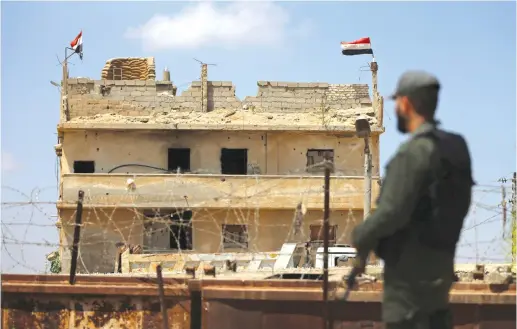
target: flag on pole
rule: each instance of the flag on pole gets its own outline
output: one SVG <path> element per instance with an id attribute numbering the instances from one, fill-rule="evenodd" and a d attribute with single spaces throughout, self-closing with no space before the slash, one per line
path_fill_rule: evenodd
<path id="1" fill-rule="evenodd" d="M 365 38 L 363 38 L 350 42 L 341 42 L 342 54 L 347 56 L 356 55 L 370 54 L 373 55 L 373 51 L 371 45 L 369 36 Z"/>
<path id="2" fill-rule="evenodd" d="M 71 48 L 73 49 L 75 53 L 79 54 L 80 59 L 82 60 L 83 56 L 83 47 L 82 30 L 70 44 Z"/>

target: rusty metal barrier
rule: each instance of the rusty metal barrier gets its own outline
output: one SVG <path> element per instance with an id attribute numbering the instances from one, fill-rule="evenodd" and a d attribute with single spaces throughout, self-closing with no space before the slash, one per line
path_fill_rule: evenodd
<path id="1" fill-rule="evenodd" d="M 77 275 L 75 285 L 69 285 L 67 275 L 15 275 L 3 274 L 2 279 L 2 329 L 43 328 L 100 328 L 163 329 L 163 321 L 158 294 L 158 282 L 156 277 L 97 276 Z M 163 303 L 166 310 L 168 326 L 174 329 L 257 329 L 322 328 L 322 282 L 317 280 L 259 280 L 190 278 L 186 276 L 182 278 L 163 278 Z M 516 327 L 516 285 L 492 285 L 484 283 L 456 283 L 451 293 L 451 301 L 454 312 L 456 329 L 474 328 L 497 329 Z M 328 297 L 330 328 L 382 328 L 380 307 L 382 283 L 365 284 L 350 294 L 349 301 L 345 304 L 336 300 L 338 282 L 330 280 Z"/>

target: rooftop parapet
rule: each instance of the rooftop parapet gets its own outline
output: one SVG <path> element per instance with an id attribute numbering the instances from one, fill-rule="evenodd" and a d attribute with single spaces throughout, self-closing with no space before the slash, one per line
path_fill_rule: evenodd
<path id="1" fill-rule="evenodd" d="M 166 123 L 201 123 L 222 125 L 236 119 L 248 125 L 265 121 L 270 124 L 301 125 L 308 124 L 323 125 L 353 125 L 355 118 L 360 115 L 365 115 L 370 118 L 370 124 L 376 125 L 376 113 L 368 93 L 368 84 L 332 84 L 319 82 L 309 83 L 302 83 L 266 81 L 259 81 L 257 95 L 245 97 L 242 102 L 235 94 L 235 87 L 231 81 L 207 81 L 208 99 L 207 113 L 202 113 L 202 85 L 200 81 L 193 81 L 189 87 L 179 95 L 175 95 L 175 87 L 171 81 L 139 80 L 94 80 L 81 78 L 68 80 L 68 121 L 73 122 Z M 284 117 L 285 123 L 275 122 Z"/>

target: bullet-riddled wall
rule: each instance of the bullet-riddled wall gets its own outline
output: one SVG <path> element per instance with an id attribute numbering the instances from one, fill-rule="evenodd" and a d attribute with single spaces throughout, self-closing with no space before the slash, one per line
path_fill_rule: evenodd
<path id="1" fill-rule="evenodd" d="M 167 152 L 169 148 L 190 148 L 191 173 L 217 174 L 221 172 L 220 152 L 222 148 L 248 148 L 248 164 L 261 174 L 278 175 L 296 175 L 311 174 L 305 170 L 307 165 L 307 150 L 312 149 L 330 149 L 334 151 L 334 159 L 337 175 L 354 176 L 363 176 L 363 159 L 364 145 L 363 140 L 352 136 L 343 137 L 338 135 L 315 133 L 262 132 L 202 131 L 138 132 L 83 131 L 66 133 L 63 140 L 62 173 L 73 173 L 73 161 L 95 161 L 95 173 L 106 173 L 118 166 L 126 164 L 140 164 L 167 169 Z M 373 175 L 379 175 L 379 136 L 373 136 L 371 142 L 371 151 L 373 155 Z M 135 166 L 118 169 L 112 172 L 119 173 L 157 172 L 148 168 Z"/>
<path id="2" fill-rule="evenodd" d="M 266 210 L 250 209 L 242 211 L 231 209 L 223 209 L 216 211 L 206 211 L 201 208 L 193 212 L 192 225 L 192 237 L 193 249 L 198 253 L 239 252 L 257 252 L 278 251 L 284 242 L 293 241 L 293 227 L 294 211 L 284 210 Z M 145 243 L 146 236 L 144 232 L 143 216 L 141 211 L 130 209 L 85 209 L 83 216 L 83 223 L 79 248 L 78 273 L 92 273 L 113 272 L 117 253 L 116 243 L 121 242 L 133 245 L 141 245 Z M 357 223 L 363 219 L 359 211 L 332 211 L 330 217 L 330 223 L 337 226 L 336 238 L 338 243 L 349 243 L 350 232 Z M 61 210 L 62 228 L 61 232 L 62 258 L 62 272 L 69 272 L 70 260 L 70 253 L 68 247 L 72 245 L 75 210 Z M 248 247 L 244 249 L 224 249 L 222 241 L 222 224 L 236 224 L 247 225 L 248 235 Z M 321 210 L 310 210 L 304 216 L 299 235 L 296 236 L 296 241 L 307 241 L 310 236 L 310 225 L 320 225 L 323 214 Z M 163 231 L 164 239 L 160 239 L 160 235 L 155 235 L 155 247 L 163 252 L 168 246 L 169 232 L 167 228 Z M 187 249 L 180 252 L 189 252 Z"/>

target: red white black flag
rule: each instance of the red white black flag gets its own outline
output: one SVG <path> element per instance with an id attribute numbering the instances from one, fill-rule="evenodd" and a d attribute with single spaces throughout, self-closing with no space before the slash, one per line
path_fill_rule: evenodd
<path id="1" fill-rule="evenodd" d="M 370 39 L 371 38 L 367 37 L 366 38 L 362 38 L 354 41 L 348 42 L 341 42 L 342 55 L 346 55 L 350 56 L 353 55 L 358 55 L 369 54 L 373 55 L 373 51 L 371 45 Z"/>
<path id="2" fill-rule="evenodd" d="M 70 45 L 72 49 L 73 49 L 75 53 L 79 54 L 80 59 L 82 60 L 83 56 L 83 47 L 82 30 L 76 37 L 73 41 L 70 42 Z"/>

